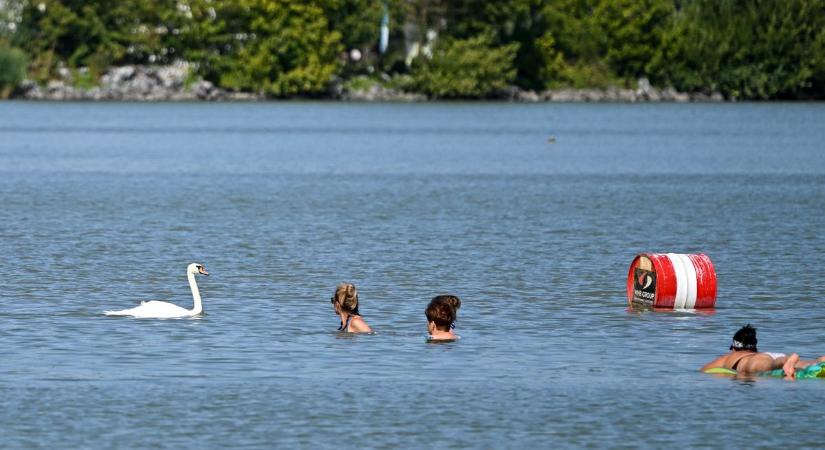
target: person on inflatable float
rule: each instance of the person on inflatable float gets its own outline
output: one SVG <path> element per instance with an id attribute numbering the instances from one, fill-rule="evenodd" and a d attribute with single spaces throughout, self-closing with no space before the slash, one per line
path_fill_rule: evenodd
<path id="1" fill-rule="evenodd" d="M 778 369 L 782 369 L 787 377 L 793 378 L 797 369 L 802 369 L 814 363 L 825 361 L 825 355 L 814 361 L 800 360 L 798 354 L 794 353 L 787 357 L 784 353 L 758 352 L 757 347 L 756 329 L 749 324 L 736 331 L 730 348 L 731 352 L 715 359 L 701 368 L 702 372 L 715 368 L 725 368 L 744 374 L 763 372 Z"/>

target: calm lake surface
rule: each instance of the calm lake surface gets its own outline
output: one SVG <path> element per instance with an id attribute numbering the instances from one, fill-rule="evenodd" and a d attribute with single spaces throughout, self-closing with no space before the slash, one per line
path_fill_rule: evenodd
<path id="1" fill-rule="evenodd" d="M 825 355 L 825 104 L 533 105 L 496 103 L 400 104 L 288 103 L 249 104 L 95 104 L 3 102 L 0 111 L 0 448 L 328 448 L 717 447 L 820 447 L 825 381 L 735 380 L 698 373 L 698 367 L 727 350 L 733 333 L 748 321 L 758 328 L 760 350 L 798 352 L 804 357 Z M 628 266 L 638 252 L 708 253 L 716 266 L 719 288 L 715 314 L 634 312 L 627 309 L 625 287 Z M 198 278 L 207 314 L 199 319 L 157 320 L 104 317 L 103 310 L 131 308 L 143 300 L 164 300 L 192 307 L 184 268 L 193 260 L 205 264 L 211 276 Z M 431 297 L 447 291 L 462 298 L 455 344 L 427 344 L 424 308 Z M 337 283 L 348 281 L 359 287 L 362 314 L 378 335 L 341 336 L 329 300 Z"/>

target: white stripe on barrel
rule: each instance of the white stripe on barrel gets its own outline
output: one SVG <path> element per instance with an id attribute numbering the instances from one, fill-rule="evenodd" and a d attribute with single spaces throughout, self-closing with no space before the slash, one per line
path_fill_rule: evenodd
<path id="1" fill-rule="evenodd" d="M 674 304 L 674 309 L 684 309 L 686 300 L 686 294 L 687 278 L 683 263 L 678 254 L 672 253 L 668 253 L 667 256 L 671 262 L 674 270 L 674 274 L 676 278 L 676 290 Z"/>
<path id="2" fill-rule="evenodd" d="M 686 273 L 686 277 L 687 281 L 686 286 L 686 300 L 684 306 L 685 309 L 694 309 L 696 303 L 697 293 L 697 273 L 694 265 L 687 254 L 678 254 L 678 256 L 681 260 Z"/>

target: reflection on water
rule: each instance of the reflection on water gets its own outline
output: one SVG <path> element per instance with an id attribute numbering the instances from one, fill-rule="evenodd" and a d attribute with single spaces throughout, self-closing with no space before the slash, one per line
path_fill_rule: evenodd
<path id="1" fill-rule="evenodd" d="M 740 430 L 726 445 L 777 446 L 790 434 L 801 447 L 818 445 L 817 399 L 825 383 L 729 379 L 698 373 L 698 367 L 726 351 L 732 333 L 747 321 L 759 328 L 760 348 L 812 356 L 822 355 L 821 310 L 825 212 L 825 108 L 819 105 L 532 105 L 482 104 L 362 105 L 315 103 L 245 104 L 90 104 L 0 103 L 0 333 L 4 357 L 0 358 L 0 446 L 68 448 L 147 447 L 365 447 L 702 446 L 726 430 Z M 707 253 L 715 264 L 720 288 L 715 313 L 629 311 L 624 293 L 628 266 L 639 252 Z M 102 310 L 130 308 L 147 299 L 191 307 L 184 269 L 193 260 L 208 265 L 211 277 L 198 281 L 207 314 L 196 320 L 143 320 L 103 317 Z M 459 342 L 428 346 L 424 308 L 433 295 L 448 292 L 461 297 Z M 368 336 L 335 333 L 339 320 L 328 307 L 329 292 L 343 280 L 357 284 L 363 317 L 378 333 Z M 342 442 L 342 429 L 359 437 Z"/>

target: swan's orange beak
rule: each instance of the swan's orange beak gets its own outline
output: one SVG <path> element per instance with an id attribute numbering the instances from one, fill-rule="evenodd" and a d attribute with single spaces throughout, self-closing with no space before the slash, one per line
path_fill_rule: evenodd
<path id="1" fill-rule="evenodd" d="M 199 267 L 199 272 L 200 274 L 208 276 L 209 274 L 205 268 L 206 267 L 200 266 Z"/>

